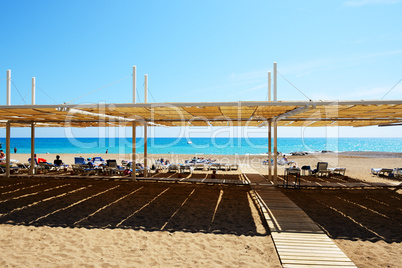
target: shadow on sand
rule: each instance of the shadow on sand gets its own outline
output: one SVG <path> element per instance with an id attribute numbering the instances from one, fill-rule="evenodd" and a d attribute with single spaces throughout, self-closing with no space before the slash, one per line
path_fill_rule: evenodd
<path id="1" fill-rule="evenodd" d="M 215 233 L 242 235 L 264 235 L 268 233 L 267 228 L 262 232 L 257 232 L 254 217 L 259 217 L 252 208 L 248 195 L 250 188 L 245 186 L 203 185 L 171 183 L 150 183 L 88 179 L 36 179 L 13 178 L 9 179 L 1 178 L 0 183 L 0 224 L 28 225 L 35 226 L 99 228 L 120 228 L 141 229 L 149 231 L 177 231 Z"/>
<path id="2" fill-rule="evenodd" d="M 397 188 L 389 188 L 387 189 L 368 189 L 308 190 L 297 191 L 286 189 L 282 190 L 288 197 L 307 213 L 309 217 L 317 223 L 332 239 L 362 240 L 366 240 L 374 242 L 382 240 L 388 243 L 398 243 L 402 242 L 402 234 L 400 231 L 402 227 L 402 190 Z"/>

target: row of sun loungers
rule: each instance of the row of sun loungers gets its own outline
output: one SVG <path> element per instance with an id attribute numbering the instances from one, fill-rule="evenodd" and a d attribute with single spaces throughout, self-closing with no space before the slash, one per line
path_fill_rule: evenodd
<path id="1" fill-rule="evenodd" d="M 285 168 L 285 174 L 289 174 L 291 173 L 303 175 L 307 176 L 314 175 L 317 177 L 326 176 L 328 177 L 334 174 L 339 175 L 345 176 L 346 170 L 346 168 L 336 167 L 332 168 L 328 168 L 328 163 L 326 162 L 318 162 L 317 164 L 317 168 L 312 170 L 310 166 L 302 166 L 301 168 L 297 167 L 291 167 Z"/>
<path id="2" fill-rule="evenodd" d="M 393 177 L 397 178 L 401 178 L 402 176 L 402 168 L 392 168 L 394 169 L 388 168 L 373 168 L 372 167 L 371 172 L 373 175 L 382 176 Z"/>

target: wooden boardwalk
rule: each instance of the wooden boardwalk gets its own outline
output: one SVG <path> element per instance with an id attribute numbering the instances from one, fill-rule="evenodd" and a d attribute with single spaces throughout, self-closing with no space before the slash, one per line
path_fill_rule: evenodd
<path id="1" fill-rule="evenodd" d="M 353 263 L 320 228 L 317 224 L 310 219 L 307 214 L 296 205 L 279 190 L 271 184 L 267 184 L 262 176 L 247 166 L 243 166 L 242 169 L 245 177 L 249 180 L 251 187 L 254 191 L 254 197 L 257 201 L 267 223 L 270 229 L 273 240 L 283 267 L 356 267 Z"/>

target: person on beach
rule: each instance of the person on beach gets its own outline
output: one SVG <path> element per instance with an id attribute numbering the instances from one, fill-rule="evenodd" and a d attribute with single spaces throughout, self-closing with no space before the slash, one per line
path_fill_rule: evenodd
<path id="1" fill-rule="evenodd" d="M 2 159 L 6 157 L 6 156 L 3 150 L 0 150 L 0 159 Z"/>
<path id="2" fill-rule="evenodd" d="M 17 152 L 17 148 L 15 146 L 14 151 L 15 155 Z"/>
<path id="3" fill-rule="evenodd" d="M 56 155 L 56 159 L 54 161 L 54 165 L 58 166 L 62 166 L 63 165 L 63 161 L 61 160 L 59 155 Z"/>
<path id="4" fill-rule="evenodd" d="M 108 150 L 107 148 L 105 153 L 108 154 Z"/>

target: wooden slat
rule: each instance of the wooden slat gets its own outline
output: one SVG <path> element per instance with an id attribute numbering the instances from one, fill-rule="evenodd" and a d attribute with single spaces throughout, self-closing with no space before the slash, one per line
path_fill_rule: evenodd
<path id="1" fill-rule="evenodd" d="M 256 184 L 254 180 L 259 179 L 256 173 L 250 174 L 243 174 L 250 182 L 251 187 L 255 191 L 256 199 L 268 225 L 280 259 L 284 267 L 356 267 L 353 263 L 336 245 L 321 229 L 318 225 L 313 222 L 304 211 L 303 211 L 286 196 L 274 187 L 266 187 L 265 189 L 260 185 L 254 189 Z M 254 171 L 246 166 L 242 166 L 242 171 Z"/>

